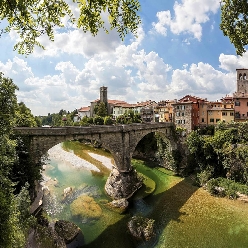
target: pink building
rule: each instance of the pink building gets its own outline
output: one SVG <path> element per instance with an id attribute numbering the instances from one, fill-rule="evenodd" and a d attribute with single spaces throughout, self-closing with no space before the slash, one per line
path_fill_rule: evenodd
<path id="1" fill-rule="evenodd" d="M 243 122 L 248 120 L 248 77 L 247 79 L 248 73 L 248 69 L 236 69 L 237 73 L 237 93 L 236 91 L 233 95 L 234 105 L 235 117 L 235 121 Z"/>

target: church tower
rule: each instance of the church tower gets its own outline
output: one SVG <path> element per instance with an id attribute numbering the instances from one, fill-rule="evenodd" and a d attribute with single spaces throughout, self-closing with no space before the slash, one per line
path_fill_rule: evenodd
<path id="1" fill-rule="evenodd" d="M 237 93 L 248 94 L 248 69 L 236 69 L 237 73 Z"/>
<path id="2" fill-rule="evenodd" d="M 102 86 L 101 88 L 100 86 L 100 102 L 104 102 L 107 106 L 108 101 L 107 96 L 107 87 Z"/>

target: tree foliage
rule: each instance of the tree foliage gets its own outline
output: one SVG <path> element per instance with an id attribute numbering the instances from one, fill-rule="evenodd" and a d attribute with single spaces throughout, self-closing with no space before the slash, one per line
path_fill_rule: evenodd
<path id="1" fill-rule="evenodd" d="M 36 127 L 37 125 L 36 119 L 35 118 L 31 112 L 32 111 L 28 108 L 26 106 L 23 102 L 20 102 L 16 111 L 16 126 L 23 127 Z"/>
<path id="2" fill-rule="evenodd" d="M 15 92 L 18 89 L 11 79 L 4 77 L 2 73 L 0 73 L 0 103 L 1 101 L 0 110 L 0 247 L 12 248 L 15 247 L 24 247 L 30 225 L 31 218 L 29 213 L 30 199 L 28 189 L 26 182 L 23 182 L 24 189 L 19 190 L 19 194 L 13 194 L 18 184 L 15 184 L 23 177 L 24 180 L 30 174 L 31 166 L 26 172 L 25 177 L 20 172 L 23 168 L 22 166 L 26 161 L 16 167 L 15 166 L 18 160 L 17 143 L 13 135 L 13 128 L 18 121 L 17 113 L 24 112 L 19 109 Z M 26 110 L 26 108 L 23 104 L 21 110 Z M 16 182 L 13 178 L 13 172 L 15 176 Z M 20 118 L 26 123 L 27 123 L 24 118 Z"/>
<path id="3" fill-rule="evenodd" d="M 142 122 L 140 114 L 135 114 L 134 111 L 130 110 L 131 111 L 127 111 L 129 112 L 122 115 L 119 115 L 116 119 L 116 123 L 123 124 L 140 123 Z"/>
<path id="4" fill-rule="evenodd" d="M 246 51 L 244 47 L 248 44 L 248 4 L 247 0 L 222 0 L 221 3 L 221 21 L 220 28 L 223 32 L 223 34 L 229 38 L 231 43 L 233 43 L 236 49 L 236 54 L 241 55 Z"/>
<path id="5" fill-rule="evenodd" d="M 6 33 L 13 30 L 17 32 L 20 39 L 14 47 L 15 50 L 22 54 L 31 54 L 35 45 L 44 48 L 38 39 L 42 35 L 46 34 L 52 42 L 54 39 L 54 31 L 56 27 L 63 27 L 66 21 L 71 23 L 71 28 L 80 28 L 85 32 L 90 31 L 94 36 L 98 34 L 99 29 L 103 29 L 107 32 L 112 29 L 116 29 L 119 34 L 120 38 L 124 38 L 127 33 L 131 32 L 135 34 L 140 23 L 140 19 L 137 13 L 140 8 L 139 0 L 86 0 L 78 1 L 74 0 L 70 1 L 60 0 L 29 0 L 25 1 L 9 0 L 0 2 L 0 20 L 5 20 L 1 24 L 6 24 L 6 27 L 1 30 L 2 33 Z M 106 16 L 109 24 L 105 23 Z M 74 12 L 79 14 L 79 16 L 74 15 Z M 76 12 L 72 10 L 77 9 Z"/>
<path id="6" fill-rule="evenodd" d="M 97 104 L 94 108 L 94 113 L 98 116 L 104 117 L 107 116 L 107 107 L 105 103 L 103 102 L 101 102 Z"/>
<path id="7" fill-rule="evenodd" d="M 248 122 L 244 123 L 220 124 L 215 129 L 214 135 L 200 135 L 198 131 L 191 132 L 187 138 L 187 144 L 190 154 L 194 156 L 195 169 L 199 172 L 198 176 L 201 185 L 213 177 L 225 177 L 236 181 L 248 185 L 248 137 L 247 133 L 248 131 Z"/>

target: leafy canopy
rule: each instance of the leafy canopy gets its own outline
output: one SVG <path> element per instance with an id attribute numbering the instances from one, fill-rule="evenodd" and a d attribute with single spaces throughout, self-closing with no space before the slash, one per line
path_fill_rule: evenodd
<path id="1" fill-rule="evenodd" d="M 223 32 L 224 35 L 229 37 L 231 43 L 233 43 L 236 49 L 236 53 L 241 56 L 246 51 L 244 47 L 248 44 L 248 4 L 247 0 L 222 0 L 221 3 L 221 21 L 220 28 Z"/>
<path id="2" fill-rule="evenodd" d="M 15 30 L 18 34 L 20 39 L 14 47 L 20 54 L 28 54 L 32 53 L 35 45 L 36 45 L 44 49 L 43 45 L 38 40 L 39 37 L 46 34 L 52 42 L 54 39 L 54 29 L 57 27 L 64 27 L 65 20 L 72 24 L 71 28 L 80 28 L 85 32 L 90 31 L 95 36 L 102 27 L 108 34 L 108 30 L 116 29 L 121 39 L 123 39 L 127 33 L 131 32 L 135 34 L 140 23 L 140 18 L 137 14 L 140 8 L 139 0 L 81 0 L 77 1 L 55 0 L 4 0 L 0 2 L 0 17 L 1 25 L 7 24 L 1 31 L 0 35 Z M 104 18 L 107 14 L 110 28 L 107 29 Z M 73 9 L 78 9 L 74 12 L 80 14 L 77 18 L 73 13 Z"/>

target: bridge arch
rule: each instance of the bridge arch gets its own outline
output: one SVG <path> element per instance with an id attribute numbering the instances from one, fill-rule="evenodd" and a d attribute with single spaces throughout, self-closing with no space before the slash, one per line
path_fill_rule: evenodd
<path id="1" fill-rule="evenodd" d="M 105 126 L 77 127 L 44 128 L 25 128 L 23 127 L 15 128 L 15 133 L 20 135 L 29 136 L 31 140 L 30 153 L 39 150 L 44 154 L 51 148 L 57 144 L 67 140 L 85 140 L 85 139 L 98 142 L 112 154 L 115 162 L 115 167 L 121 172 L 128 172 L 132 170 L 131 163 L 131 159 L 136 147 L 141 139 L 148 134 L 152 132 L 159 132 L 169 139 L 172 147 L 175 149 L 176 145 L 173 138 L 172 131 L 173 123 L 155 123 L 151 124 L 135 124 L 127 125 Z"/>
<path id="2" fill-rule="evenodd" d="M 135 141 L 134 142 L 133 147 L 129 148 L 131 149 L 130 154 L 131 159 L 136 148 L 137 147 L 139 142 L 146 136 L 151 133 L 159 134 L 162 139 L 167 143 L 169 144 L 170 150 L 170 151 L 178 149 L 177 148 L 177 144 L 171 134 L 170 130 L 167 129 L 158 131 L 152 130 L 147 130 L 141 133 L 137 137 Z"/>

